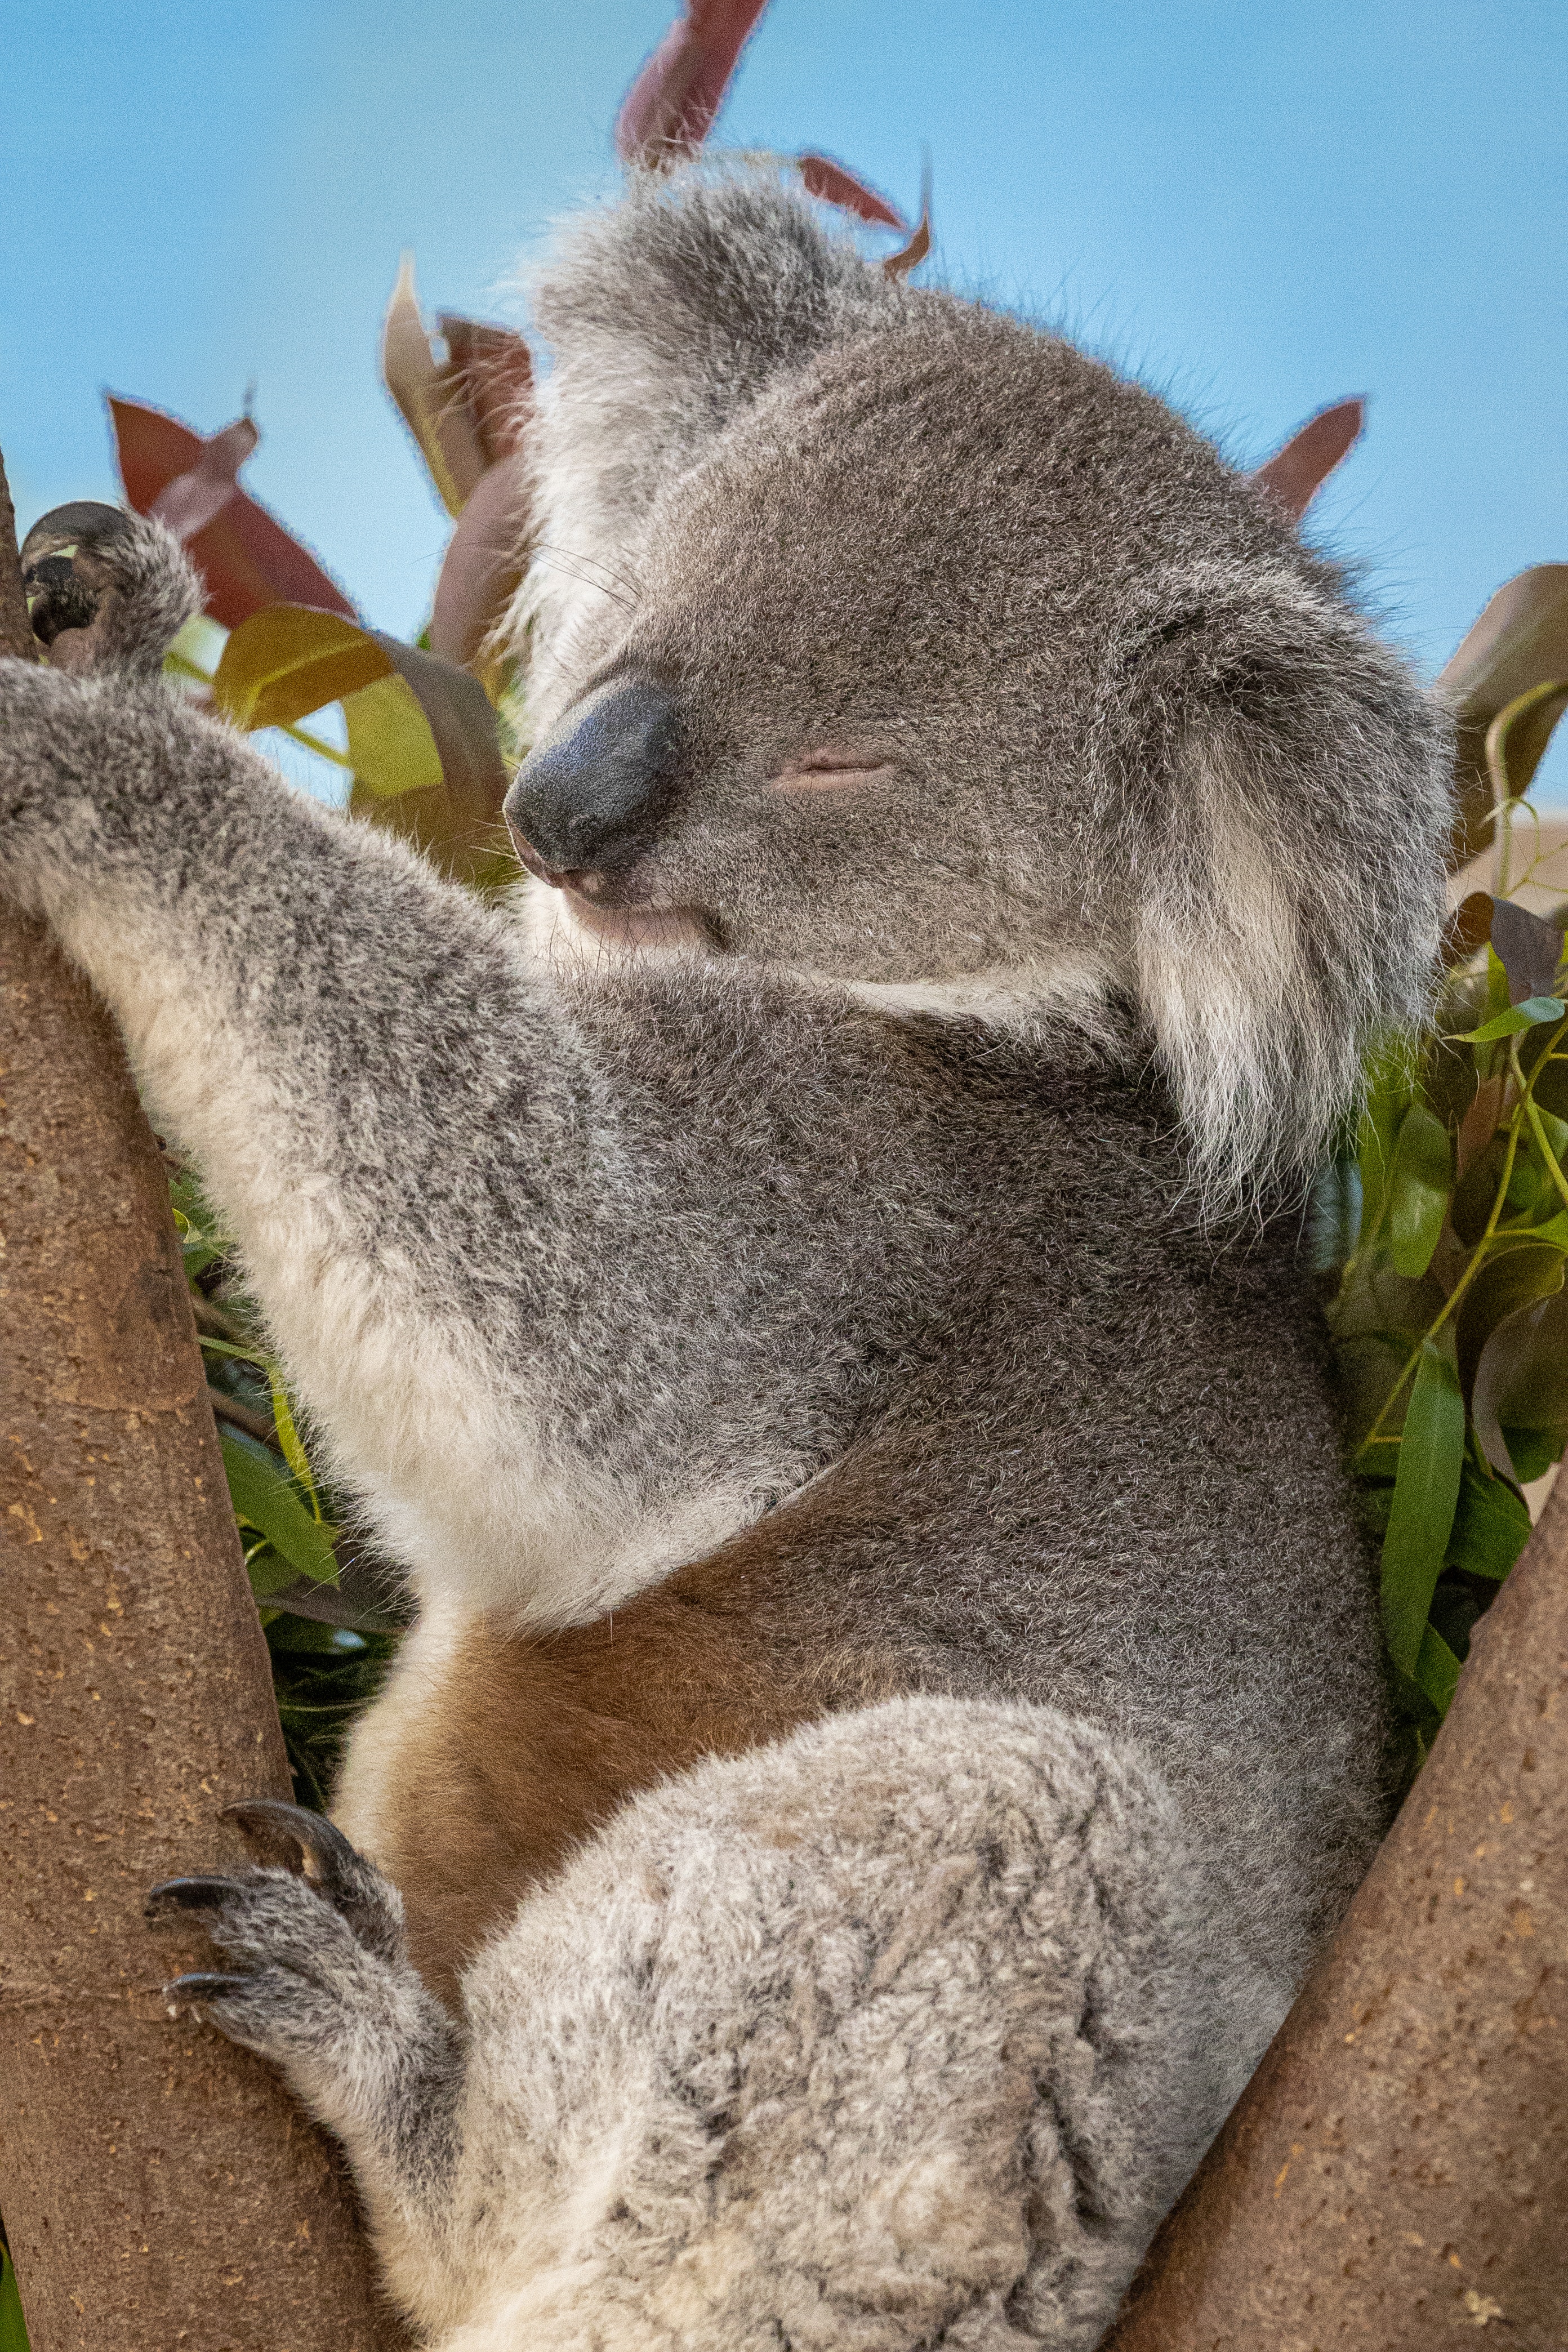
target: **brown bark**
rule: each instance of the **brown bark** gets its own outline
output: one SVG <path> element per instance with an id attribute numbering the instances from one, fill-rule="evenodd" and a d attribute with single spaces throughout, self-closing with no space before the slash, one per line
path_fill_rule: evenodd
<path id="1" fill-rule="evenodd" d="M 1561 2352 L 1568 2343 L 1568 1478 L 1561 1479 L 1521 1560 L 1479 1630 L 1447 1718 L 1423 1772 L 1339 1932 L 1194 2179 L 1157 2238 L 1105 2352 L 1418 2352 L 1472 2326 L 1516 2352 Z"/>
<path id="2" fill-rule="evenodd" d="M 366 2352 L 404 2340 L 379 2314 L 353 2213 L 334 2158 L 265 2067 L 211 2032 L 169 2021 L 158 1987 L 182 1967 L 205 1964 L 203 1946 L 146 1930 L 143 1891 L 157 1877 L 242 1857 L 237 1834 L 216 1818 L 227 1799 L 291 1793 L 265 1649 L 240 1556 L 160 1161 L 106 1014 L 37 927 L 0 905 L 0 2194 L 35 2352 Z M 12 513 L 0 468 L 0 652 L 34 653 L 16 565 Z"/>

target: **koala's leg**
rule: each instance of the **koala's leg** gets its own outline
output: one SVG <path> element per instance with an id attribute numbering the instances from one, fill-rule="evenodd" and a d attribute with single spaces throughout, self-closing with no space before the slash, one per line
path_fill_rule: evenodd
<path id="1" fill-rule="evenodd" d="M 455 2099 L 440 2018 L 393 1963 L 354 1955 L 341 1920 L 294 1882 L 223 1899 L 221 1936 L 261 1965 L 258 1991 L 215 1989 L 213 2021 L 276 2055 L 315 2111 L 343 2134 L 371 2202 L 394 2288 L 447 2352 L 528 2345 L 532 2352 L 905 2352 L 937 2345 L 986 2352 L 1033 2343 L 1086 2352 L 1104 2329 L 1152 2229 L 1218 2121 L 1234 2058 L 1215 1984 L 1222 1954 L 1171 1798 L 1133 1753 L 1047 1709 L 919 1698 L 829 1719 L 772 1748 L 702 1766 L 630 1804 L 479 1958 L 464 1979 L 468 2047 Z"/>

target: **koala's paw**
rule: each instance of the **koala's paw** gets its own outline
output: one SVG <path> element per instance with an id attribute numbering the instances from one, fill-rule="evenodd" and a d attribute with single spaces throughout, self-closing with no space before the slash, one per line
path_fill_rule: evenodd
<path id="1" fill-rule="evenodd" d="M 217 1951 L 241 1967 L 234 1973 L 202 1971 L 177 1978 L 164 1989 L 172 2011 L 196 2009 L 232 2039 L 284 2063 L 321 2058 L 366 2028 L 391 2024 L 414 1978 L 405 1957 L 402 1905 L 395 1889 L 324 1818 L 284 1802 L 258 1800 L 225 1809 L 248 1836 L 290 1843 L 303 1861 L 303 1874 L 275 1865 L 256 1866 L 238 1876 L 202 1875 L 173 1879 L 152 1888 L 145 1909 L 151 1925 L 184 1913 L 200 1912 Z"/>
<path id="2" fill-rule="evenodd" d="M 52 510 L 32 526 L 21 549 L 23 575 L 35 635 L 47 647 L 51 667 L 79 675 L 110 673 L 149 677 L 156 675 L 171 643 L 185 622 L 203 608 L 202 583 L 175 539 L 160 522 L 99 502 L 75 501 Z"/>

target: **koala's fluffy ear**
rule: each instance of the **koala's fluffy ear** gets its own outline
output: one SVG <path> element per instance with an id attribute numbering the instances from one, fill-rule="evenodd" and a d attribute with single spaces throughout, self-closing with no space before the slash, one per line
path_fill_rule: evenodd
<path id="1" fill-rule="evenodd" d="M 532 318 L 552 353 L 531 443 L 537 560 L 519 607 L 518 622 L 540 624 L 557 646 L 577 607 L 622 586 L 641 523 L 658 490 L 700 458 L 711 437 L 784 373 L 805 364 L 825 345 L 896 314 L 905 298 L 843 233 L 829 235 L 800 186 L 752 166 L 741 171 L 698 163 L 672 172 L 635 171 L 616 205 L 573 217 L 531 287 Z"/>
<path id="2" fill-rule="evenodd" d="M 1358 1097 L 1367 1048 L 1381 1029 L 1415 1024 L 1428 1009 L 1436 974 L 1451 790 L 1451 749 L 1446 716 L 1345 605 L 1282 572 L 1241 582 L 1186 580 L 1175 609 L 1128 649 L 1134 720 L 1121 777 L 1121 873 L 1131 880 L 1135 971 L 1143 1010 L 1191 1142 L 1196 1180 L 1210 1208 L 1234 1206 L 1310 1174 L 1338 1123 Z"/>

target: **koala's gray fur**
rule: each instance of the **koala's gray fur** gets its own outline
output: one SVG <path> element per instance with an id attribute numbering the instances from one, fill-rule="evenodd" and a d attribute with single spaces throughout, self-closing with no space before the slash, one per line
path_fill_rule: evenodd
<path id="1" fill-rule="evenodd" d="M 175 1882 L 154 1901 L 199 1901 L 221 1951 L 248 1972 L 182 1985 L 232 2037 L 269 2055 L 346 2146 L 393 2290 L 448 2352 L 769 2352 L 1092 2345 L 1124 2281 L 1126 2246 L 1145 2237 L 1194 2160 L 1224 2096 L 1223 1937 L 1191 1902 L 1199 1877 L 1175 1806 L 1137 1755 L 1047 1708 L 921 1698 L 834 1717 L 773 1748 L 707 1764 L 636 1801 L 496 1938 L 467 1974 L 462 2038 L 403 1957 L 395 1890 L 366 1905 L 362 1865 L 353 1870 L 353 1928 L 326 1895 L 276 1869 L 232 1882 Z M 1150 2132 L 1151 2109 L 1185 2125 Z"/>
<path id="2" fill-rule="evenodd" d="M 579 1626 L 765 1537 L 745 1609 L 800 1672 L 906 1692 L 637 1799 L 470 1966 L 462 2027 L 447 2026 L 393 1947 L 370 1958 L 318 1895 L 267 1879 L 218 1916 L 262 1989 L 213 1993 L 214 2020 L 276 2056 L 354 2156 L 398 2294 L 443 2347 L 1089 2346 L 1105 2326 L 1153 2221 L 1247 2073 L 1368 1858 L 1381 1824 L 1382 1692 L 1373 1607 L 1291 1215 L 1226 1244 L 1198 1207 L 1271 1199 L 1349 1104 L 1368 1033 L 1421 1009 L 1436 940 L 1447 727 L 1279 516 L 1159 403 L 1056 340 L 948 296 L 897 289 L 765 171 L 649 179 L 570 232 L 536 306 L 555 351 L 536 442 L 536 553 L 517 620 L 542 730 L 608 679 L 652 676 L 679 701 L 681 763 L 654 837 L 592 903 L 534 885 L 500 914 L 445 886 L 398 845 L 303 803 L 234 734 L 122 672 L 79 679 L 0 666 L 0 871 L 107 995 L 161 1119 L 201 1165 L 331 1463 L 411 1576 L 421 1620 L 350 1756 L 342 1810 L 373 1857 L 394 1847 L 395 1754 L 474 1629 Z M 687 946 L 615 948 L 615 922 L 668 919 Z M 847 787 L 809 767 L 823 747 L 859 763 Z"/>

